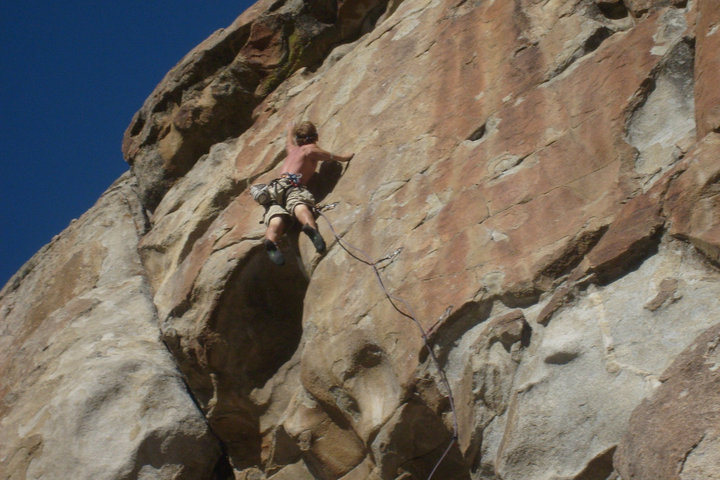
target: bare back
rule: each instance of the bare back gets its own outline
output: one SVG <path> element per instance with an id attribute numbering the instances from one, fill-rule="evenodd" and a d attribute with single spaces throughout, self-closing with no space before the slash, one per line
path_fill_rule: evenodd
<path id="1" fill-rule="evenodd" d="M 302 135 L 304 140 L 310 139 L 310 143 L 306 143 L 299 145 L 296 143 L 295 128 L 289 125 L 286 141 L 286 148 L 287 156 L 282 165 L 281 173 L 297 174 L 301 174 L 300 183 L 306 185 L 313 176 L 316 170 L 318 162 L 323 161 L 329 161 L 348 162 L 354 155 L 334 155 L 324 150 L 317 145 L 317 141 L 318 135 L 313 125 L 309 122 L 304 122 L 301 127 L 309 125 L 311 129 L 302 133 L 298 131 L 297 135 Z"/>
<path id="2" fill-rule="evenodd" d="M 328 154 L 314 144 L 310 144 L 301 146 L 293 145 L 288 145 L 287 150 L 287 156 L 282 165 L 282 173 L 302 174 L 300 183 L 307 184 L 314 174 L 319 161 L 327 160 Z"/>

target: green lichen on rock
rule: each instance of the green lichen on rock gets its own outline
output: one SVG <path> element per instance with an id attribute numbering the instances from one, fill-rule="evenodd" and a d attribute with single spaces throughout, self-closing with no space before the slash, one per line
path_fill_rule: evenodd
<path id="1" fill-rule="evenodd" d="M 332 32 L 336 30 L 334 26 L 326 26 L 317 37 L 296 27 L 287 37 L 287 54 L 282 63 L 263 80 L 257 90 L 258 95 L 264 97 L 268 95 L 295 72 L 304 67 L 311 68 L 316 66 L 324 57 L 332 45 Z"/>

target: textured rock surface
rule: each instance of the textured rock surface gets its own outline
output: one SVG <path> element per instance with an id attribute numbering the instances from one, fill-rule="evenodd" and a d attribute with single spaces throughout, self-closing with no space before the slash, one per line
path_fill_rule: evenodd
<path id="1" fill-rule="evenodd" d="M 663 383 L 651 397 L 643 402 L 634 412 L 627 432 L 616 454 L 618 466 L 623 478 L 710 479 L 720 478 L 718 467 L 720 463 L 720 372 L 720 326 L 715 326 L 702 334 L 678 357 L 660 379 Z"/>
<path id="2" fill-rule="evenodd" d="M 720 322 L 720 136 L 717 131 L 717 1 L 574 0 L 569 2 L 412 0 L 260 3 L 190 53 L 155 90 L 126 132 L 124 150 L 151 216 L 136 245 L 157 315 L 150 313 L 209 425 L 222 444 L 236 479 L 426 479 L 448 447 L 434 479 L 553 479 L 662 478 L 671 468 L 653 460 L 655 454 L 669 462 L 689 452 L 676 478 L 717 478 L 717 425 L 693 411 L 670 423 L 673 412 L 714 400 L 714 349 L 699 353 Z M 330 248 L 322 257 L 292 228 L 281 246 L 290 261 L 282 269 L 269 262 L 262 248 L 261 210 L 245 192 L 251 183 L 274 179 L 283 156 L 286 123 L 312 119 L 320 129 L 320 144 L 330 151 L 356 153 L 348 166 L 325 164 L 311 186 L 320 202 L 338 205 L 326 213 L 338 235 L 375 261 L 395 306 L 388 300 L 371 268 L 346 254 L 323 218 L 319 223 Z M 688 433 L 672 445 L 652 437 L 659 422 L 671 432 L 686 422 Z M 395 308 L 412 314 L 429 334 L 433 355 L 428 354 L 417 325 Z M 207 466 L 217 461 L 218 451 L 208 446 Z M 44 458 L 38 448 L 27 456 Z"/>
<path id="3" fill-rule="evenodd" d="M 0 312 L 2 316 L 0 414 L 0 476 L 5 479 L 96 478 L 100 479 L 145 478 L 209 479 L 220 456 L 220 447 L 190 396 L 166 348 L 160 342 L 152 296 L 136 248 L 143 218 L 132 178 L 123 178 L 107 191 L 97 204 L 38 254 L 0 291 Z"/>
<path id="4" fill-rule="evenodd" d="M 701 333 L 717 323 L 717 313 L 720 306 L 720 284 L 702 260 L 682 242 L 670 241 L 659 246 L 659 251 L 634 271 L 607 286 L 591 286 L 576 298 L 575 302 L 558 313 L 545 329 L 538 330 L 514 377 L 513 394 L 507 414 L 489 426 L 490 436 L 483 445 L 483 458 L 500 459 L 496 467 L 502 479 L 544 478 L 550 470 L 560 478 L 576 478 L 591 459 L 609 457 L 627 428 L 628 420 L 635 407 L 662 382 L 670 359 L 674 358 Z M 662 288 L 671 279 L 676 285 L 670 296 Z M 606 476 L 612 472 L 612 462 L 605 458 Z M 491 432 L 502 431 L 503 439 L 494 439 Z M 651 475 L 637 478 L 669 478 L 662 475 Z M 673 411 L 683 405 L 667 405 Z M 692 425 L 703 424 L 698 417 Z"/>
<path id="5" fill-rule="evenodd" d="M 700 1 L 698 7 L 698 15 L 696 33 L 696 43 L 698 67 L 695 71 L 695 81 L 697 86 L 696 99 L 697 110 L 696 117 L 698 132 L 701 138 L 711 131 L 720 132 L 720 93 L 716 87 L 717 82 L 720 78 L 720 59 L 716 53 L 720 45 L 720 12 L 717 8 L 717 4 L 711 1 Z"/>
<path id="6" fill-rule="evenodd" d="M 372 26 L 385 9 L 388 0 L 356 0 L 311 2 L 262 0 L 245 12 L 229 27 L 218 31 L 191 52 L 169 72 L 133 119 L 124 136 L 123 152 L 139 181 L 141 196 L 147 207 L 154 208 L 170 185 L 189 170 L 201 154 L 206 153 L 213 144 L 239 134 L 253 124 L 253 111 L 263 98 L 299 68 L 317 66 L 333 46 L 353 39 Z"/>

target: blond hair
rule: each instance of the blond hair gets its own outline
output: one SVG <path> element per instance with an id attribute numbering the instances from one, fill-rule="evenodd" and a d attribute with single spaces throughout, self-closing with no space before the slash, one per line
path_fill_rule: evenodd
<path id="1" fill-rule="evenodd" d="M 316 127 L 313 123 L 308 121 L 304 121 L 297 126 L 294 133 L 296 141 L 298 145 L 303 145 L 307 144 L 314 143 L 318 140 L 318 135 Z"/>

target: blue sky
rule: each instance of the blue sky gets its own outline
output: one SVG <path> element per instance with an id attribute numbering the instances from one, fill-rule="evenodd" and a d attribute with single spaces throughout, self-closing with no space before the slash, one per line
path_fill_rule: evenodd
<path id="1" fill-rule="evenodd" d="M 121 155 L 122 136 L 132 117 L 162 78 L 185 54 L 216 30 L 227 26 L 254 2 L 217 0 L 174 1 L 158 0 L 77 1 L 26 0 L 2 3 L 0 13 L 0 71 L 2 78 L 0 93 L 0 226 L 2 233 L 0 244 L 0 287 L 40 248 L 91 207 L 106 188 L 128 168 Z"/>

